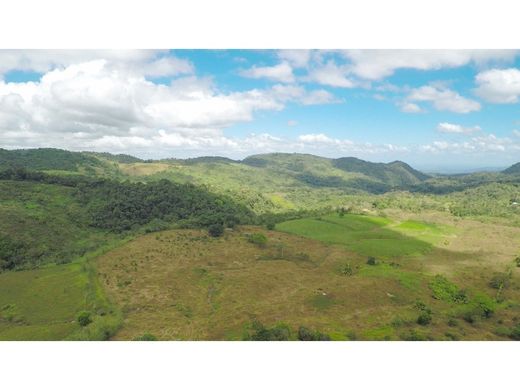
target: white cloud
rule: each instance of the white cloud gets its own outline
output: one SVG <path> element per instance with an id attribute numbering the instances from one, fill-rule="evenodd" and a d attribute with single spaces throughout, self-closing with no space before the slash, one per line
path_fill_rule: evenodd
<path id="1" fill-rule="evenodd" d="M 0 50 L 0 76 L 12 70 L 25 71 L 40 73 L 45 73 L 56 68 L 62 68 L 79 63 L 102 59 L 115 68 L 131 69 L 140 74 L 153 77 L 170 76 L 194 73 L 193 65 L 189 61 L 172 56 L 165 50 Z"/>
<path id="2" fill-rule="evenodd" d="M 434 70 L 444 68 L 458 67 L 472 63 L 480 64 L 492 61 L 507 62 L 513 60 L 517 53 L 515 50 L 346 50 L 342 52 L 345 58 L 351 61 L 350 71 L 357 76 L 369 80 L 378 80 L 391 75 L 398 69 L 405 68 L 424 70 Z"/>
<path id="3" fill-rule="evenodd" d="M 292 127 L 297 125 L 299 123 L 295 120 L 289 120 L 287 123 L 288 126 Z"/>
<path id="4" fill-rule="evenodd" d="M 321 89 L 319 90 L 314 90 L 307 93 L 301 98 L 301 103 L 305 105 L 312 105 L 327 104 L 338 103 L 342 101 L 337 99 L 336 99 L 334 95 L 326 90 Z"/>
<path id="5" fill-rule="evenodd" d="M 520 130 L 516 130 L 516 129 L 511 132 L 517 137 L 520 137 Z"/>
<path id="6" fill-rule="evenodd" d="M 238 148 L 239 143 L 224 136 L 223 130 L 231 125 L 252 120 L 255 113 L 264 110 L 275 111 L 282 110 L 287 103 L 293 102 L 305 105 L 332 103 L 336 101 L 333 95 L 323 90 L 309 90 L 297 85 L 276 85 L 271 88 L 225 93 L 218 91 L 210 78 L 184 77 L 175 79 L 170 85 L 155 84 L 136 72 L 135 67 L 125 68 L 105 60 L 95 60 L 52 70 L 44 74 L 38 82 L 8 83 L 0 80 L 0 134 L 3 147 L 20 147 L 49 146 L 73 149 L 115 150 L 122 151 L 156 150 L 169 147 L 204 148 Z M 156 75 L 163 73 L 160 66 L 154 71 Z"/>
<path id="7" fill-rule="evenodd" d="M 301 135 L 297 138 L 302 142 L 307 143 L 313 143 L 330 144 L 346 142 L 350 144 L 351 144 L 351 141 L 342 141 L 335 139 L 333 139 L 322 133 L 318 133 L 320 134 L 307 134 Z"/>
<path id="8" fill-rule="evenodd" d="M 325 64 L 325 65 L 317 67 L 310 71 L 307 80 L 332 87 L 351 88 L 355 86 L 354 82 L 350 79 L 346 77 L 347 72 L 346 69 L 338 66 L 334 62 L 330 61 Z"/>
<path id="9" fill-rule="evenodd" d="M 439 153 L 466 154 L 492 153 L 511 152 L 516 152 L 520 150 L 520 144 L 514 142 L 509 138 L 499 138 L 493 134 L 481 135 L 483 136 L 473 137 L 467 141 L 461 142 L 435 141 L 432 144 L 422 145 L 419 149 L 426 152 Z"/>
<path id="10" fill-rule="evenodd" d="M 309 50 L 297 49 L 299 50 L 280 50 L 276 53 L 280 59 L 289 63 L 295 68 L 305 68 L 308 64 L 311 58 L 311 51 Z"/>
<path id="11" fill-rule="evenodd" d="M 254 66 L 249 69 L 241 71 L 240 74 L 245 77 L 258 79 L 261 78 L 265 78 L 270 80 L 275 81 L 286 83 L 291 83 L 295 81 L 293 73 L 292 68 L 287 62 L 280 62 L 282 63 L 272 66 L 260 67 Z"/>
<path id="12" fill-rule="evenodd" d="M 464 134 L 466 135 L 481 131 L 481 129 L 479 126 L 469 127 L 464 127 L 460 125 L 444 122 L 438 124 L 437 129 L 440 132 L 445 133 Z"/>
<path id="13" fill-rule="evenodd" d="M 480 110 L 481 106 L 479 102 L 463 97 L 456 92 L 445 87 L 439 86 L 428 85 L 413 89 L 407 98 L 408 101 L 417 102 L 431 102 L 436 109 L 440 111 L 449 111 L 459 113 L 467 113 Z"/>
<path id="14" fill-rule="evenodd" d="M 401 103 L 399 106 L 402 112 L 409 113 L 419 113 L 424 112 L 422 108 L 421 110 L 421 107 L 414 103 L 406 102 Z"/>
<path id="15" fill-rule="evenodd" d="M 478 73 L 475 79 L 478 86 L 475 90 L 476 95 L 488 101 L 494 103 L 514 103 L 518 102 L 520 94 L 520 70 L 515 68 L 511 68 L 507 69 L 494 69 Z"/>
<path id="16" fill-rule="evenodd" d="M 300 148 L 305 150 L 317 152 L 323 154 L 350 155 L 355 154 L 359 155 L 376 154 L 382 154 L 394 152 L 404 153 L 409 151 L 408 147 L 390 144 L 375 145 L 371 143 L 357 143 L 347 139 L 342 139 L 332 138 L 323 133 L 312 133 L 300 135 L 297 139 L 300 143 Z"/>

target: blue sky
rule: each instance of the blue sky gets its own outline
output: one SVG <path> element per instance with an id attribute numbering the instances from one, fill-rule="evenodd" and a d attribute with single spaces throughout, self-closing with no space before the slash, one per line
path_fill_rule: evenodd
<path id="1" fill-rule="evenodd" d="M 0 50 L 0 148 L 57 147 L 75 150 L 93 150 L 133 154 L 145 158 L 188 157 L 203 155 L 222 155 L 238 159 L 256 153 L 279 152 L 303 152 L 331 157 L 354 156 L 373 161 L 403 160 L 421 169 L 445 171 L 507 166 L 520 160 L 520 54 L 511 50 L 443 50 L 334 50 L 232 50 L 34 51 Z"/>

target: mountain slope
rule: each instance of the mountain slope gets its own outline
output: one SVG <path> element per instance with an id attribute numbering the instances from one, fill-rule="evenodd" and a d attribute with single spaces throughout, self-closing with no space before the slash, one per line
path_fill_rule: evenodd
<path id="1" fill-rule="evenodd" d="M 362 160 L 352 157 L 344 157 L 332 161 L 334 166 L 347 172 L 357 172 L 378 180 L 392 187 L 399 187 L 417 184 L 429 178 L 429 176 L 414 169 L 404 162 L 399 161 L 395 161 L 387 164 L 383 163 L 374 163 Z"/>
<path id="2" fill-rule="evenodd" d="M 502 171 L 502 173 L 507 174 L 520 174 L 520 162 L 519 162 L 506 169 Z"/>

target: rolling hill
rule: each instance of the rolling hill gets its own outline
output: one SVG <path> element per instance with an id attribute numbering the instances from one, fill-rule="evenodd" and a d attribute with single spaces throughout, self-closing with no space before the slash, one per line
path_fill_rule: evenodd
<path id="1" fill-rule="evenodd" d="M 507 174 L 520 174 L 520 162 L 519 162 L 502 171 L 502 173 Z"/>

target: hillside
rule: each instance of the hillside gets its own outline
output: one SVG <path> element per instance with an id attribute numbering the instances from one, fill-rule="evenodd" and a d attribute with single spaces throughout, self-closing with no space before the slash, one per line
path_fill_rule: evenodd
<path id="1" fill-rule="evenodd" d="M 502 172 L 506 174 L 520 174 L 520 163 L 517 163 L 508 168 L 503 171 Z"/>
<path id="2" fill-rule="evenodd" d="M 404 162 L 396 161 L 387 164 L 381 163 L 374 163 L 362 160 L 352 157 L 346 157 L 333 160 L 333 165 L 336 167 L 349 172 L 357 172 L 376 179 L 392 187 L 403 187 L 415 184 L 428 179 L 429 176 L 414 169 Z"/>
<path id="3" fill-rule="evenodd" d="M 132 340 L 149 333 L 161 340 L 208 340 L 275 339 L 298 339 L 300 326 L 335 340 L 506 340 L 518 314 L 518 306 L 508 304 L 518 299 L 518 274 L 514 273 L 507 288 L 499 292 L 488 284 L 495 274 L 512 263 L 511 255 L 518 243 L 518 229 L 471 223 L 450 226 L 432 221 L 382 218 L 352 215 L 328 215 L 318 218 L 308 218 L 284 222 L 271 231 L 256 227 L 242 227 L 228 231 L 221 238 L 212 238 L 200 230 L 172 230 L 142 236 L 99 257 L 96 264 L 101 281 L 109 296 L 124 312 L 123 325 L 113 338 L 117 340 Z M 511 239 L 490 258 L 482 249 L 494 244 L 498 232 Z M 493 297 L 501 293 L 501 301 L 497 303 Z M 480 231 L 487 233 L 485 238 L 479 237 Z"/>

